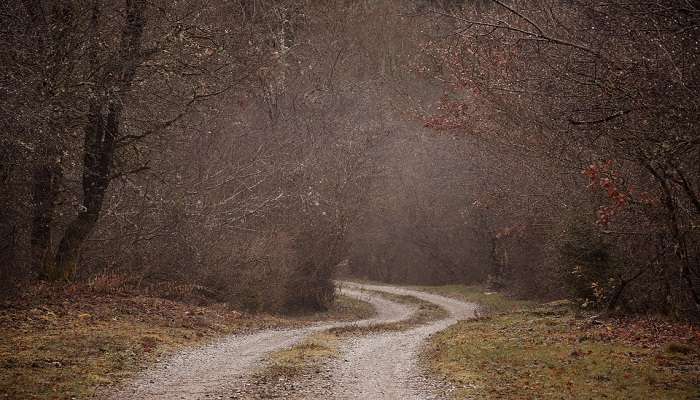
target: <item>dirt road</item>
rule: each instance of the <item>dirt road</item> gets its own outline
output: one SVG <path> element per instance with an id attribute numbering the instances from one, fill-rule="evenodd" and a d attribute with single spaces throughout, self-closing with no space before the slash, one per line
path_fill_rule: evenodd
<path id="1" fill-rule="evenodd" d="M 436 386 L 424 378 L 417 365 L 417 355 L 421 344 L 431 334 L 445 328 L 459 319 L 473 316 L 473 305 L 436 295 L 389 286 L 365 285 L 343 283 L 342 293 L 370 302 L 378 312 L 374 318 L 352 323 L 324 323 L 298 329 L 265 331 L 247 335 L 235 335 L 206 346 L 179 353 L 144 373 L 131 383 L 106 398 L 113 399 L 225 399 L 238 398 L 242 388 L 248 385 L 248 379 L 269 353 L 292 346 L 311 334 L 334 327 L 356 324 L 363 325 L 393 322 L 407 319 L 416 311 L 413 307 L 385 299 L 361 290 L 367 289 L 414 296 L 439 305 L 449 311 L 451 317 L 403 332 L 395 332 L 370 335 L 351 340 L 343 347 L 343 354 L 337 361 L 328 365 L 327 374 L 319 375 L 325 395 L 338 399 L 424 399 L 435 398 Z M 299 398 L 302 393 L 312 394 L 317 391 L 310 388 L 288 397 Z"/>
<path id="2" fill-rule="evenodd" d="M 333 398 L 338 399 L 415 400 L 437 399 L 443 397 L 444 388 L 438 383 L 426 378 L 418 366 L 417 359 L 421 346 L 430 335 L 446 328 L 458 320 L 473 317 L 475 309 L 474 305 L 441 296 L 413 290 L 389 286 L 346 284 L 350 287 L 367 289 L 402 295 L 408 295 L 437 304 L 449 312 L 449 317 L 402 332 L 390 332 L 360 337 L 350 342 L 339 359 L 331 369 L 332 390 Z"/>

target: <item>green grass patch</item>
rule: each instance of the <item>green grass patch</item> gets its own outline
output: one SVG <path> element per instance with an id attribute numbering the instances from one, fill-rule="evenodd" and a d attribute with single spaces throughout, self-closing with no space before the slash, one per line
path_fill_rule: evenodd
<path id="1" fill-rule="evenodd" d="M 402 295 L 378 291 L 368 290 L 371 294 L 377 295 L 394 302 L 416 306 L 416 310 L 409 320 L 405 321 L 406 325 L 413 326 L 440 319 L 447 318 L 450 314 L 441 307 L 431 302 L 427 301 L 408 295 Z"/>

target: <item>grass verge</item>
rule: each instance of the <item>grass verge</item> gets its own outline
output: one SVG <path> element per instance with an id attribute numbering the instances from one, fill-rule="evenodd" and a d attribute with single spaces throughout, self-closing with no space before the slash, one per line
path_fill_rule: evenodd
<path id="1" fill-rule="evenodd" d="M 269 315 L 249 315 L 233 310 L 222 304 L 196 306 L 155 297 L 93 293 L 87 290 L 66 292 L 58 289 L 37 288 L 26 293 L 22 299 L 0 305 L 0 399 L 81 399 L 93 397 L 98 387 L 118 383 L 132 376 L 138 371 L 168 354 L 185 347 L 202 343 L 227 334 L 239 333 L 267 328 L 300 326 L 316 320 L 363 318 L 374 313 L 370 304 L 341 296 L 335 306 L 327 312 L 288 319 Z"/>
<path id="2" fill-rule="evenodd" d="M 700 399 L 700 331 L 695 327 L 651 318 L 601 319 L 577 311 L 557 303 L 538 305 L 513 301 L 499 294 L 474 293 L 480 289 L 463 287 L 438 289 L 434 291 L 456 293 L 471 301 L 483 301 L 492 314 L 474 320 L 461 322 L 434 336 L 425 355 L 430 368 L 461 388 L 455 396 L 459 398 L 504 399 L 670 399 Z"/>
<path id="3" fill-rule="evenodd" d="M 331 358 L 337 354 L 339 339 L 337 335 L 327 332 L 321 332 L 310 336 L 300 343 L 288 349 L 281 350 L 273 353 L 268 357 L 269 365 L 264 369 L 256 374 L 256 379 L 260 381 L 277 380 L 281 378 L 287 379 L 291 379 L 309 370 L 317 365 L 321 360 Z"/>
<path id="4" fill-rule="evenodd" d="M 351 297 L 343 295 L 337 295 L 334 302 L 329 310 L 319 312 L 309 315 L 309 314 L 293 316 L 294 319 L 320 321 L 318 320 L 347 321 L 361 320 L 373 317 L 376 313 L 375 309 L 370 303 Z"/>
<path id="5" fill-rule="evenodd" d="M 487 290 L 479 286 L 451 285 L 443 286 L 418 286 L 417 289 L 432 293 L 454 298 L 467 302 L 476 303 L 479 307 L 479 315 L 510 312 L 534 306 L 535 302 L 514 299 L 506 297 L 499 293 Z"/>
<path id="6" fill-rule="evenodd" d="M 288 381 L 317 368 L 322 361 L 337 356 L 340 342 L 345 337 L 355 335 L 362 335 L 381 332 L 406 330 L 418 325 L 434 320 L 447 317 L 448 313 L 440 307 L 432 303 L 407 295 L 398 295 L 379 291 L 365 290 L 367 292 L 399 303 L 408 304 L 416 306 L 416 311 L 408 320 L 389 323 L 381 323 L 363 326 L 354 325 L 332 328 L 326 331 L 312 335 L 301 343 L 288 349 L 282 350 L 271 354 L 269 358 L 269 364 L 255 375 L 258 382 L 265 382 Z M 363 309 L 356 306 L 357 311 Z M 353 299 L 348 297 L 348 301 Z"/>
<path id="7" fill-rule="evenodd" d="M 362 326 L 352 325 L 330 329 L 329 332 L 338 336 L 357 334 L 366 334 L 391 331 L 401 331 L 435 320 L 445 318 L 449 315 L 447 311 L 435 304 L 417 298 L 409 295 L 400 295 L 378 291 L 368 290 L 363 290 L 369 293 L 386 298 L 391 301 L 415 306 L 416 310 L 412 316 L 407 320 L 387 323 L 380 323 Z"/>

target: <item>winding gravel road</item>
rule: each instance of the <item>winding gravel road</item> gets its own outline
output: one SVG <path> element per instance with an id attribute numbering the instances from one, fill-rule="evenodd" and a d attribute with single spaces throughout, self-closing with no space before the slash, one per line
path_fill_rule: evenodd
<path id="1" fill-rule="evenodd" d="M 340 400 L 350 399 L 397 400 L 417 400 L 438 399 L 443 397 L 443 386 L 425 377 L 418 365 L 418 357 L 421 347 L 429 336 L 444 329 L 462 319 L 473 318 L 476 305 L 433 294 L 397 287 L 381 285 L 362 285 L 345 283 L 350 288 L 375 290 L 395 294 L 412 296 L 438 305 L 448 311 L 450 317 L 401 332 L 390 332 L 359 337 L 350 342 L 339 359 L 331 369 L 333 398 Z"/>
<path id="2" fill-rule="evenodd" d="M 354 322 L 322 323 L 299 329 L 270 330 L 244 335 L 232 335 L 209 345 L 178 353 L 143 373 L 130 383 L 106 398 L 155 400 L 164 399 L 225 399 L 240 398 L 252 375 L 263 362 L 269 353 L 295 345 L 310 334 L 336 327 L 352 325 L 368 325 L 395 322 L 408 319 L 415 311 L 415 307 L 395 302 L 361 290 L 366 289 L 413 296 L 439 305 L 449 312 L 449 317 L 407 331 L 373 334 L 349 340 L 343 347 L 341 357 L 327 366 L 327 374 L 318 375 L 323 381 L 324 394 L 336 399 L 430 399 L 439 396 L 436 385 L 423 377 L 417 365 L 417 356 L 421 345 L 427 337 L 461 319 L 473 316 L 475 306 L 438 295 L 390 286 L 342 283 L 341 293 L 372 303 L 378 313 L 373 318 Z M 315 390 L 303 390 L 290 398 L 304 398 L 303 393 L 313 394 Z"/>
<path id="3" fill-rule="evenodd" d="M 233 392 L 236 387 L 242 386 L 267 354 L 285 348 L 291 347 L 313 333 L 335 327 L 351 325 L 367 325 L 399 321 L 409 318 L 414 313 L 414 308 L 357 290 L 349 289 L 342 289 L 342 294 L 369 302 L 376 310 L 376 315 L 372 318 L 355 322 L 322 323 L 303 328 L 282 330 L 270 330 L 244 335 L 233 335 L 211 344 L 186 351 L 180 352 L 143 373 L 127 386 L 107 398 L 114 399 L 141 399 L 145 400 L 222 398 L 222 393 Z"/>

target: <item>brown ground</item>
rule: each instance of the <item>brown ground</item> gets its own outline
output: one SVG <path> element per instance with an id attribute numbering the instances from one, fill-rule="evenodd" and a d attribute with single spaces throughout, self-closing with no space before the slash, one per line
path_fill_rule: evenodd
<path id="1" fill-rule="evenodd" d="M 28 288 L 20 297 L 0 303 L 0 399 L 66 399 L 91 397 L 99 386 L 112 384 L 122 381 L 152 362 L 183 347 L 206 342 L 228 334 L 249 332 L 265 329 L 302 326 L 318 320 L 360 318 L 371 314 L 371 308 L 347 299 L 341 299 L 336 309 L 325 313 L 286 319 L 268 315 L 252 315 L 233 310 L 223 304 L 212 303 L 202 306 L 127 291 L 107 290 L 84 285 L 56 286 L 39 285 Z"/>

